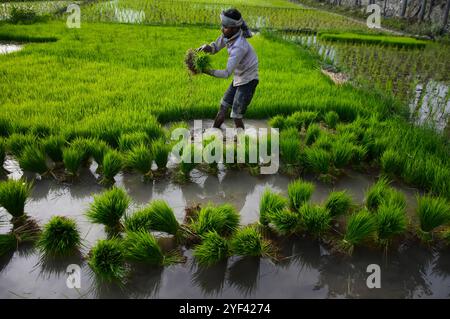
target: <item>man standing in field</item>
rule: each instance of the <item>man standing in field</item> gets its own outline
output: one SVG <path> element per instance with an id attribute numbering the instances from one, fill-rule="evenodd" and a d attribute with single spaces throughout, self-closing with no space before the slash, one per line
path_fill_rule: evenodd
<path id="1" fill-rule="evenodd" d="M 209 70 L 205 73 L 218 78 L 227 78 L 234 73 L 234 78 L 224 95 L 221 101 L 220 109 L 216 116 L 214 123 L 214 128 L 220 128 L 224 121 L 229 108 L 231 108 L 231 113 L 230 117 L 234 119 L 235 127 L 244 129 L 243 116 L 253 97 L 256 88 L 259 82 L 258 71 L 258 59 L 253 48 L 248 42 L 246 38 L 250 38 L 252 35 L 241 15 L 239 11 L 235 9 L 229 9 L 222 12 L 220 16 L 222 28 L 221 29 L 222 33 L 214 43 L 204 45 L 197 50 L 212 54 L 216 53 L 226 46 L 229 55 L 226 70 Z"/>

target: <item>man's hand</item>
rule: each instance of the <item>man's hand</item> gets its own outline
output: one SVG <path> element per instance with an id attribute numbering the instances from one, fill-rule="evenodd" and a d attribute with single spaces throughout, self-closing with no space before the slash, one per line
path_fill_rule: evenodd
<path id="1" fill-rule="evenodd" d="M 205 44 L 203 45 L 197 49 L 195 50 L 198 52 L 202 51 L 206 53 L 212 53 L 213 49 L 209 44 Z"/>

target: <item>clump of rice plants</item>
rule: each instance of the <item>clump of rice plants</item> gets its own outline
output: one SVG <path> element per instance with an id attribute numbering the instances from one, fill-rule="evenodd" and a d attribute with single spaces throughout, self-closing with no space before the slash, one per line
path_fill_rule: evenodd
<path id="1" fill-rule="evenodd" d="M 0 182 L 0 206 L 6 209 L 9 214 L 13 216 L 15 219 L 23 217 L 25 214 L 24 210 L 27 199 L 31 193 L 32 184 L 22 180 L 8 180 Z"/>
<path id="2" fill-rule="evenodd" d="M 273 128 L 279 129 L 280 131 L 284 129 L 285 127 L 285 123 L 286 119 L 284 116 L 280 115 L 277 115 L 273 117 L 268 121 L 269 126 Z"/>
<path id="3" fill-rule="evenodd" d="M 305 148 L 305 160 L 307 165 L 313 172 L 323 174 L 328 174 L 330 169 L 331 155 L 330 153 L 322 149 L 315 147 Z"/>
<path id="4" fill-rule="evenodd" d="M 330 229 L 331 225 L 331 216 L 325 207 L 317 205 L 312 205 L 306 202 L 299 210 L 301 221 L 302 227 L 307 231 L 316 237 L 320 237 L 324 235 Z"/>
<path id="5" fill-rule="evenodd" d="M 335 218 L 339 216 L 344 215 L 349 212 L 353 204 L 352 197 L 345 191 L 334 191 L 329 194 L 324 206 L 327 210 L 332 218 Z"/>
<path id="6" fill-rule="evenodd" d="M 339 169 L 344 167 L 349 163 L 352 158 L 353 149 L 353 144 L 340 140 L 333 143 L 332 149 L 332 153 L 333 163 L 335 167 Z"/>
<path id="7" fill-rule="evenodd" d="M 20 157 L 21 154 L 26 145 L 32 145 L 36 144 L 36 137 L 33 135 L 29 134 L 25 134 L 27 135 L 15 133 L 10 135 L 7 141 L 7 148 L 11 154 L 15 156 Z"/>
<path id="8" fill-rule="evenodd" d="M 279 194 L 273 192 L 268 188 L 266 188 L 260 200 L 259 209 L 260 216 L 259 220 L 262 225 L 268 225 L 269 221 L 269 214 L 273 212 L 282 210 L 288 205 L 288 200 Z"/>
<path id="9" fill-rule="evenodd" d="M 126 166 L 144 175 L 144 178 L 148 178 L 152 176 L 152 170 L 151 172 L 153 158 L 151 150 L 143 144 L 136 145 L 138 146 L 133 146 L 131 150 L 127 153 L 126 162 Z"/>
<path id="10" fill-rule="evenodd" d="M 156 164 L 159 171 L 163 171 L 167 169 L 166 168 L 170 151 L 170 145 L 166 143 L 164 139 L 157 139 L 152 143 L 151 148 L 151 152 L 155 161 Z"/>
<path id="11" fill-rule="evenodd" d="M 117 282 L 122 283 L 127 275 L 127 271 L 125 263 L 125 255 L 123 245 L 118 239 L 111 239 L 109 240 L 99 240 L 95 246 L 94 246 L 89 255 L 88 264 L 99 279 L 105 282 Z"/>
<path id="12" fill-rule="evenodd" d="M 293 212 L 287 209 L 281 209 L 277 210 L 272 210 L 267 213 L 267 219 L 271 224 L 277 233 L 281 235 L 291 235 L 297 233 L 301 228 L 301 217 L 297 212 Z"/>
<path id="13" fill-rule="evenodd" d="M 63 149 L 65 142 L 64 138 L 61 136 L 56 135 L 52 135 L 44 139 L 42 143 L 45 152 L 50 158 L 52 160 L 57 163 L 62 162 L 63 160 L 63 153 L 62 149 Z"/>
<path id="14" fill-rule="evenodd" d="M 355 246 L 360 244 L 364 241 L 372 237 L 376 229 L 375 221 L 373 216 L 368 210 L 362 210 L 358 212 L 351 215 L 348 220 L 347 225 L 346 231 L 343 239 L 340 243 L 341 247 L 349 254 L 351 255 Z"/>
<path id="15" fill-rule="evenodd" d="M 45 154 L 41 148 L 36 145 L 26 145 L 23 150 L 19 158 L 19 164 L 22 169 L 26 171 L 33 172 L 37 173 L 41 175 L 45 175 L 49 170 L 47 163 Z"/>
<path id="16" fill-rule="evenodd" d="M 89 148 L 92 156 L 95 161 L 99 166 L 99 167 L 102 165 L 105 154 L 110 150 L 111 150 L 110 146 L 104 141 L 95 139 L 94 141 L 93 139 Z"/>
<path id="17" fill-rule="evenodd" d="M 38 246 L 44 254 L 52 256 L 67 256 L 79 250 L 81 243 L 81 238 L 75 220 L 62 216 L 53 216 L 50 220 L 44 227 L 42 234 L 37 243 Z"/>
<path id="18" fill-rule="evenodd" d="M 324 117 L 325 122 L 330 129 L 335 129 L 337 124 L 339 120 L 339 116 L 336 112 L 332 111 L 328 112 L 327 112 Z"/>
<path id="19" fill-rule="evenodd" d="M 122 188 L 113 187 L 99 195 L 94 196 L 94 200 L 86 214 L 87 217 L 91 222 L 105 225 L 110 230 L 117 230 L 121 229 L 121 219 L 124 215 L 130 203 L 130 198 Z"/>
<path id="20" fill-rule="evenodd" d="M 129 133 L 123 134 L 119 137 L 119 141 L 118 142 L 120 151 L 124 152 L 132 149 L 137 146 L 142 145 L 148 144 L 149 140 L 148 135 L 144 132 L 132 132 L 134 133 Z"/>
<path id="21" fill-rule="evenodd" d="M 197 219 L 191 224 L 191 228 L 196 234 L 201 236 L 205 234 L 210 231 L 214 231 L 221 235 L 228 235 L 232 233 L 236 230 L 239 225 L 240 218 L 239 214 L 233 206 L 229 204 L 225 204 L 220 206 L 215 207 L 211 205 L 202 208 L 198 214 Z"/>
<path id="22" fill-rule="evenodd" d="M 274 250 L 271 244 L 268 240 L 263 239 L 261 233 L 253 226 L 248 226 L 238 230 L 233 236 L 230 245 L 232 254 L 242 256 L 268 257 L 272 255 Z"/>
<path id="23" fill-rule="evenodd" d="M 208 231 L 203 237 L 202 243 L 195 247 L 193 254 L 195 258 L 200 265 L 210 266 L 218 262 L 227 258 L 230 253 L 230 249 L 228 241 L 224 238 L 220 236 L 217 232 L 213 231 Z"/>
<path id="24" fill-rule="evenodd" d="M 78 149 L 74 147 L 71 147 L 63 149 L 63 162 L 66 169 L 70 176 L 74 177 L 78 176 L 78 173 L 83 161 L 83 153 L 78 150 Z"/>
<path id="25" fill-rule="evenodd" d="M 75 149 L 80 153 L 82 160 L 82 165 L 85 166 L 89 166 L 90 159 L 92 151 L 92 148 L 95 144 L 97 140 L 92 138 L 86 138 L 78 137 L 76 138 L 70 142 L 70 147 Z"/>
<path id="26" fill-rule="evenodd" d="M 313 183 L 303 181 L 299 179 L 289 183 L 288 188 L 288 193 L 290 208 L 295 211 L 298 211 L 301 206 L 310 199 L 315 189 L 315 187 Z"/>
<path id="27" fill-rule="evenodd" d="M 314 123 L 308 127 L 308 128 L 306 132 L 305 141 L 306 145 L 310 145 L 314 143 L 321 133 L 321 130 L 318 124 Z"/>
<path id="28" fill-rule="evenodd" d="M 117 175 L 121 170 L 123 166 L 123 159 L 122 155 L 118 152 L 114 150 L 109 150 L 105 155 L 103 159 L 102 168 L 102 177 L 101 182 L 102 184 L 106 184 L 113 183 L 115 175 Z"/>
<path id="29" fill-rule="evenodd" d="M 389 181 L 385 178 L 381 178 L 367 190 L 365 199 L 367 208 L 371 211 L 376 211 L 382 203 L 389 203 L 401 207 L 406 207 L 406 200 L 404 194 L 395 190 L 389 186 Z"/>
<path id="30" fill-rule="evenodd" d="M 155 237 L 152 234 L 145 230 L 142 229 L 134 232 L 127 232 L 123 245 L 125 249 L 124 250 L 125 258 L 132 261 L 142 262 L 147 263 L 151 265 L 160 266 L 168 265 L 178 261 L 180 259 L 173 255 L 165 256 Z"/>
<path id="31" fill-rule="evenodd" d="M 387 247 L 387 246 L 393 237 L 404 234 L 407 228 L 407 219 L 405 209 L 396 205 L 391 205 L 383 203 L 378 209 L 375 215 L 375 219 L 376 227 L 377 238 L 380 244 Z"/>
<path id="32" fill-rule="evenodd" d="M 151 230 L 160 231 L 168 233 L 168 234 L 177 235 L 180 229 L 180 226 L 171 207 L 163 200 L 153 200 L 145 209 L 148 215 L 148 221 Z"/>
<path id="33" fill-rule="evenodd" d="M 305 111 L 298 111 L 300 112 L 295 112 L 285 119 L 285 126 L 287 127 L 291 127 L 295 128 L 300 131 L 303 126 L 307 131 L 309 127 L 317 118 L 318 114 L 317 112 Z"/>
<path id="34" fill-rule="evenodd" d="M 189 49 L 186 54 L 185 59 L 185 64 L 188 69 L 190 73 L 194 75 L 203 73 L 209 69 L 211 68 L 211 60 L 209 55 L 203 52 L 199 52 L 192 49 Z"/>
<path id="35" fill-rule="evenodd" d="M 396 152 L 394 149 L 387 149 L 383 154 L 381 157 L 380 161 L 383 172 L 390 176 L 401 176 L 403 172 L 404 160 L 397 150 Z"/>
<path id="36" fill-rule="evenodd" d="M 445 198 L 441 197 L 433 197 L 429 195 L 422 196 L 418 196 L 417 199 L 418 206 L 417 207 L 417 214 L 419 218 L 419 235 L 424 241 L 428 241 L 432 240 L 432 231 L 437 228 L 444 225 L 450 223 L 450 205 Z"/>
<path id="37" fill-rule="evenodd" d="M 182 183 L 188 181 L 190 177 L 190 173 L 197 165 L 195 160 L 196 154 L 200 154 L 201 157 L 201 151 L 198 146 L 193 143 L 188 143 L 182 148 L 182 152 L 181 159 L 179 165 L 179 171 L 176 177 L 177 181 Z"/>
<path id="38" fill-rule="evenodd" d="M 296 175 L 298 170 L 299 165 L 301 160 L 301 152 L 302 146 L 297 129 L 292 127 L 282 131 L 280 134 L 279 144 L 280 150 L 280 154 L 283 161 L 283 166 L 282 168 L 284 172 L 290 175 Z"/>
<path id="39" fill-rule="evenodd" d="M 150 230 L 151 228 L 151 224 L 152 220 L 151 219 L 149 210 L 146 208 L 138 210 L 131 215 L 126 215 L 124 219 L 124 226 L 126 231 L 135 232 L 142 229 L 146 230 Z"/>

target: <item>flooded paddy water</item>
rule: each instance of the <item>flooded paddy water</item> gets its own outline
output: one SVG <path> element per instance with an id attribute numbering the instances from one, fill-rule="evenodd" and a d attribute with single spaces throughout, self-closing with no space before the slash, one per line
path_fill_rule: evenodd
<path id="1" fill-rule="evenodd" d="M 245 297 L 250 298 L 414 298 L 438 297 L 448 298 L 450 294 L 450 251 L 427 248 L 416 242 L 405 242 L 385 255 L 382 250 L 373 250 L 363 247 L 356 250 L 352 257 L 343 257 L 332 254 L 324 245 L 307 237 L 284 238 L 277 244 L 284 255 L 290 257 L 278 263 L 264 258 L 245 258 L 233 257 L 222 263 L 206 268 L 198 266 L 193 257 L 191 249 L 183 248 L 183 255 L 187 258 L 186 262 L 162 268 L 145 267 L 133 269 L 131 277 L 124 287 L 114 285 L 100 286 L 85 260 L 80 257 L 73 257 L 56 261 L 42 259 L 38 251 L 32 247 L 23 246 L 18 250 L 0 259 L 0 298 L 200 298 L 204 297 L 233 298 Z M 177 184 L 168 179 L 143 183 L 141 177 L 135 174 L 122 173 L 116 176 L 116 185 L 124 188 L 133 200 L 131 212 L 154 199 L 165 199 L 173 209 L 178 220 L 183 222 L 186 207 L 197 204 L 203 205 L 211 202 L 215 204 L 230 203 L 241 213 L 241 225 L 257 222 L 259 217 L 259 200 L 266 187 L 287 196 L 287 185 L 292 179 L 279 174 L 252 176 L 248 172 L 221 169 L 216 177 L 194 169 L 191 174 L 192 182 L 185 184 Z M 106 238 L 103 225 L 89 223 L 84 215 L 93 199 L 93 195 L 100 193 L 105 189 L 96 182 L 95 163 L 82 171 L 79 181 L 72 184 L 58 183 L 54 180 L 44 179 L 35 181 L 32 195 L 26 206 L 26 212 L 43 225 L 54 215 L 70 216 L 77 221 L 84 242 L 83 255 L 85 256 L 98 239 Z M 362 204 L 365 190 L 378 178 L 374 175 L 347 171 L 334 185 L 324 184 L 311 176 L 302 176 L 306 180 L 314 182 L 316 188 L 311 201 L 318 203 L 323 202 L 332 190 L 347 190 L 357 204 Z M 81 289 L 69 289 L 66 284 L 67 276 L 66 269 L 69 264 L 78 264 L 81 268 Z M 365 283 L 369 274 L 366 270 L 369 264 L 378 264 L 381 268 L 381 289 L 369 289 Z M 393 183 L 394 187 L 406 194 L 408 214 L 412 217 L 414 212 L 416 189 Z M 16 162 L 9 157 L 4 166 L 10 173 L 9 178 L 19 178 L 22 174 Z M 247 121 L 247 127 L 266 127 L 265 123 L 258 121 Z M 170 245 L 170 237 L 160 240 Z M 9 228 L 3 227 L 0 232 L 7 232 Z"/>

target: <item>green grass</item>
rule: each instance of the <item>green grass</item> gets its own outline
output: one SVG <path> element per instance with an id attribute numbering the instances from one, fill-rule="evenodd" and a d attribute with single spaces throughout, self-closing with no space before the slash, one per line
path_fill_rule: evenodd
<path id="1" fill-rule="evenodd" d="M 66 169 L 69 173 L 70 175 L 74 176 L 78 176 L 78 173 L 83 161 L 83 153 L 78 150 L 79 149 L 72 147 L 68 147 L 70 148 L 64 148 L 63 151 L 63 162 Z"/>
<path id="2" fill-rule="evenodd" d="M 228 241 L 224 238 L 220 236 L 216 231 L 210 231 L 204 234 L 202 243 L 196 246 L 194 250 L 193 254 L 197 262 L 201 265 L 210 266 L 218 262 L 227 258 L 230 253 L 230 249 Z"/>
<path id="3" fill-rule="evenodd" d="M 260 200 L 259 207 L 259 211 L 260 215 L 259 220 L 262 225 L 267 225 L 269 222 L 269 214 L 282 210 L 288 205 L 288 200 L 284 197 L 279 194 L 273 192 L 268 188 L 266 188 L 263 193 Z"/>
<path id="4" fill-rule="evenodd" d="M 288 192 L 289 202 L 291 210 L 298 211 L 302 204 L 309 201 L 315 189 L 315 187 L 313 183 L 302 181 L 304 180 L 295 180 L 288 184 Z"/>
<path id="5" fill-rule="evenodd" d="M 62 162 L 63 160 L 63 152 L 62 150 L 65 144 L 65 139 L 61 136 L 52 135 L 44 139 L 42 143 L 42 146 L 45 152 L 50 158 L 52 160 L 55 162 Z"/>
<path id="6" fill-rule="evenodd" d="M 420 229 L 422 232 L 429 233 L 433 231 L 436 228 L 450 223 L 450 205 L 446 199 L 439 197 L 434 197 L 427 195 L 422 196 L 417 196 L 417 213 L 419 220 L 420 225 Z"/>
<path id="7" fill-rule="evenodd" d="M 329 129 L 335 129 L 337 124 L 339 121 L 339 116 L 336 112 L 332 111 L 325 113 L 324 120 L 325 122 Z"/>
<path id="8" fill-rule="evenodd" d="M 335 218 L 349 213 L 353 205 L 353 201 L 351 196 L 345 191 L 332 191 L 329 195 L 324 205 L 327 210 L 332 218 Z"/>
<path id="9" fill-rule="evenodd" d="M 6 209 L 7 212 L 14 217 L 17 218 L 24 216 L 25 212 L 24 211 L 26 202 L 28 198 L 31 194 L 32 184 L 22 180 L 9 180 L 5 181 L 0 181 L 0 206 Z"/>
<path id="10" fill-rule="evenodd" d="M 197 234 L 201 236 L 205 234 L 210 231 L 214 231 L 222 235 L 227 235 L 232 233 L 236 230 L 239 225 L 240 215 L 232 205 L 228 204 L 224 204 L 220 206 L 215 207 L 209 204 L 209 205 L 201 209 L 198 214 L 197 218 L 191 225 L 192 230 Z"/>
<path id="11" fill-rule="evenodd" d="M 78 251 L 81 246 L 81 237 L 75 220 L 61 216 L 53 216 L 45 226 L 37 243 L 38 247 L 45 255 L 54 256 L 67 256 Z"/>
<path id="12" fill-rule="evenodd" d="M 151 150 L 143 144 L 139 145 L 131 147 L 133 148 L 126 154 L 126 166 L 144 175 L 148 175 L 152 173 L 151 172 L 153 158 Z"/>
<path id="13" fill-rule="evenodd" d="M 19 164 L 22 169 L 26 171 L 33 172 L 37 173 L 41 175 L 45 174 L 49 169 L 47 166 L 45 153 L 41 148 L 35 145 L 27 145 L 23 150 L 19 158 Z"/>
<path id="14" fill-rule="evenodd" d="M 353 214 L 349 218 L 347 222 L 347 226 L 345 234 L 343 239 L 341 243 L 342 247 L 350 254 L 352 253 L 355 246 L 360 244 L 367 239 L 371 238 L 376 230 L 376 225 L 372 214 L 366 210 L 362 210 L 358 212 Z"/>
<path id="15" fill-rule="evenodd" d="M 382 244 L 387 245 L 391 241 L 393 237 L 401 235 L 406 232 L 408 223 L 405 210 L 401 207 L 394 205 L 382 204 L 378 209 L 375 215 L 376 230 L 377 234 L 378 241 Z"/>
<path id="16" fill-rule="evenodd" d="M 114 177 L 120 172 L 123 167 L 124 162 L 122 154 L 114 150 L 109 150 L 104 156 L 102 166 L 102 183 L 109 183 L 114 181 Z"/>
<path id="17" fill-rule="evenodd" d="M 165 260 L 164 255 L 157 241 L 154 236 L 145 230 L 141 230 L 134 232 L 127 232 L 126 236 L 124 240 L 124 246 L 125 258 L 133 261 L 144 262 L 153 265 L 159 266 L 163 265 Z"/>
<path id="18" fill-rule="evenodd" d="M 158 168 L 158 170 L 162 170 L 166 169 L 169 154 L 171 150 L 170 144 L 166 144 L 166 143 L 164 139 L 158 139 L 151 144 L 151 152 Z"/>
<path id="19" fill-rule="evenodd" d="M 305 230 L 311 234 L 316 237 L 321 237 L 326 234 L 329 230 L 331 226 L 331 221 L 332 217 L 326 208 L 318 205 L 314 205 L 306 203 L 300 208 L 299 212 L 302 226 Z"/>
<path id="20" fill-rule="evenodd" d="M 251 226 L 247 226 L 238 230 L 233 236 L 230 243 L 230 249 L 232 254 L 242 256 L 269 257 L 273 252 L 273 248 L 270 242 L 264 239 L 259 231 L 255 227 Z"/>
<path id="21" fill-rule="evenodd" d="M 111 229 L 117 229 L 121 224 L 121 219 L 124 215 L 130 203 L 130 198 L 124 190 L 120 188 L 114 187 L 109 190 L 103 192 L 103 193 L 94 196 L 94 200 L 86 214 L 87 217 L 91 222 L 105 225 L 106 226 Z"/>
<path id="22" fill-rule="evenodd" d="M 95 246 L 92 249 L 89 255 L 88 264 L 99 279 L 104 282 L 123 282 L 127 274 L 127 270 L 125 264 L 125 255 L 123 245 L 123 243 L 116 239 L 109 240 L 99 240 Z"/>

